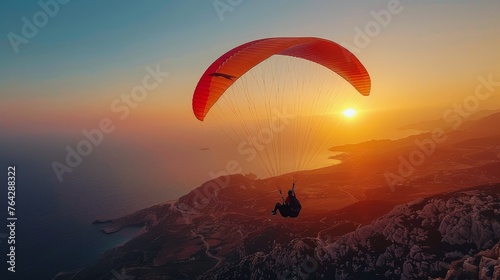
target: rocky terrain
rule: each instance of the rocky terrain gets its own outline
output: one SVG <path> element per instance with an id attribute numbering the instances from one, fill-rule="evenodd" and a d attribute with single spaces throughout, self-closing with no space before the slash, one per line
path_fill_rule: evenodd
<path id="1" fill-rule="evenodd" d="M 60 274 L 58 279 L 335 279 L 499 279 L 498 253 L 500 234 L 500 183 L 499 131 L 491 129 L 493 123 L 500 123 L 500 113 L 462 124 L 462 129 L 447 131 L 445 142 L 430 144 L 428 133 L 397 140 L 378 140 L 333 148 L 344 153 L 341 164 L 320 169 L 307 171 L 298 183 L 297 194 L 304 208 L 298 219 L 287 219 L 269 214 L 278 197 L 276 185 L 285 186 L 290 184 L 289 176 L 261 179 L 236 174 L 217 178 L 202 185 L 176 201 L 154 206 L 117 219 L 104 219 L 95 222 L 111 222 L 104 232 L 113 233 L 125 226 L 141 224 L 145 226 L 140 234 L 126 243 L 105 253 L 92 264 L 75 273 Z M 420 144 L 426 141 L 427 149 L 424 160 L 401 171 L 403 162 L 419 149 L 424 153 Z M 387 178 L 388 171 L 402 178 L 397 184 L 390 185 Z"/>
<path id="2" fill-rule="evenodd" d="M 440 280 L 444 279 L 448 280 L 455 279 L 493 279 L 497 280 L 500 279 L 500 243 L 498 243 L 491 249 L 485 250 L 473 255 L 467 255 L 456 261 L 452 262 L 445 277 L 435 278 L 436 280 Z"/>
<path id="3" fill-rule="evenodd" d="M 93 265 L 82 270 L 70 279 L 110 279 L 112 271 L 124 271 L 135 279 L 330 279 L 405 279 L 449 278 L 453 275 L 467 275 L 466 279 L 490 279 L 498 273 L 498 244 L 500 236 L 500 184 L 492 184 L 441 194 L 398 206 L 366 225 L 362 220 L 370 219 L 358 214 L 364 209 L 381 206 L 380 202 L 373 201 L 360 203 L 329 213 L 322 217 L 311 214 L 295 220 L 227 211 L 232 203 L 227 201 L 211 209 L 212 213 L 206 216 L 201 214 L 191 216 L 186 220 L 178 208 L 180 203 L 160 205 L 132 214 L 131 221 L 135 224 L 141 215 L 147 230 L 129 242 L 106 253 Z"/>
<path id="4" fill-rule="evenodd" d="M 288 242 L 273 246 L 269 252 L 259 251 L 201 275 L 201 279 L 241 279 L 250 274 L 250 279 L 276 279 L 282 277 L 286 279 L 347 279 L 428 279 L 428 277 L 447 277 L 452 280 L 454 275 L 461 275 L 468 279 L 497 279 L 500 272 L 498 253 L 500 232 L 500 184 L 469 189 L 435 196 L 395 207 L 392 211 L 368 225 L 362 226 L 332 242 L 319 237 L 295 238 Z"/>

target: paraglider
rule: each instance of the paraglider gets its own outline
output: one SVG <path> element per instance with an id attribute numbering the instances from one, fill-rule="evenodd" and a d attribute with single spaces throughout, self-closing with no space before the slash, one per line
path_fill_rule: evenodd
<path id="1" fill-rule="evenodd" d="M 275 207 L 271 212 L 272 215 L 276 215 L 277 211 L 279 211 L 282 217 L 289 217 L 293 218 L 298 217 L 299 214 L 302 208 L 299 200 L 297 199 L 295 191 L 295 181 L 292 186 L 292 189 L 288 191 L 288 195 L 286 199 L 282 196 L 281 189 L 279 189 L 280 194 L 282 199 L 282 204 L 278 202 L 279 203 L 276 203 Z"/>
<path id="2" fill-rule="evenodd" d="M 305 59 L 322 65 L 338 74 L 346 80 L 362 95 L 369 95 L 371 87 L 370 77 L 364 66 L 361 63 L 353 54 L 343 47 L 331 41 L 325 39 L 310 37 L 286 37 L 282 38 L 269 38 L 252 41 L 239 46 L 227 52 L 212 63 L 202 76 L 198 83 L 194 92 L 192 103 L 195 116 L 202 122 L 211 108 L 225 91 L 240 77 L 252 68 L 263 61 L 274 55 L 281 55 L 295 57 Z M 225 77 L 225 80 L 216 79 L 220 76 Z"/>
<path id="3" fill-rule="evenodd" d="M 371 88 L 371 81 L 368 72 L 355 55 L 337 43 L 325 39 L 312 37 L 280 37 L 261 39 L 245 43 L 230 50 L 214 61 L 204 72 L 196 86 L 192 100 L 193 113 L 198 120 L 204 121 L 214 106 L 222 108 L 220 126 L 227 125 L 227 134 L 234 134 L 234 141 L 240 155 L 246 155 L 240 151 L 252 151 L 252 157 L 246 158 L 247 161 L 256 159 L 258 165 L 267 171 L 268 176 L 275 177 L 289 171 L 294 172 L 293 185 L 286 200 L 282 195 L 283 204 L 277 203 L 271 214 L 275 215 L 278 210 L 283 217 L 298 217 L 301 206 L 295 195 L 295 183 L 301 170 L 312 168 L 310 164 L 321 151 L 327 147 L 329 137 L 324 135 L 325 127 L 329 134 L 334 129 L 328 129 L 331 119 L 328 115 L 330 104 L 340 103 L 338 96 L 342 96 L 340 89 L 328 91 L 327 87 L 340 82 L 332 83 L 331 78 L 337 75 L 362 96 L 369 96 Z M 294 122 L 274 118 L 277 111 L 286 111 L 293 108 L 292 118 Z M 300 65 L 301 61 L 322 69 L 310 71 Z M 282 61 L 278 60 L 272 65 L 274 57 L 284 57 L 289 59 Z M 224 98 L 228 91 L 234 91 L 231 95 Z M 287 132 L 282 132 L 284 125 L 288 128 Z M 326 80 L 316 81 L 324 75 Z M 291 102 L 291 106 L 284 106 L 287 101 Z M 324 71 L 322 76 L 314 71 Z M 286 164 L 294 166 L 284 169 Z M 316 121 L 319 117 L 323 119 Z"/>

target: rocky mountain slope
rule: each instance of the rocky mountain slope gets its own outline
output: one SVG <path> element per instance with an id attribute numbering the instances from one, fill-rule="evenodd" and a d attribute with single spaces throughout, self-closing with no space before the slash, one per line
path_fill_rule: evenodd
<path id="1" fill-rule="evenodd" d="M 148 224 L 142 234 L 123 245 L 107 252 L 95 263 L 68 278 L 62 277 L 58 279 L 111 279 L 117 270 L 133 279 L 423 279 L 444 277 L 461 273 L 468 276 L 461 279 L 489 279 L 498 274 L 498 260 L 493 253 L 484 253 L 497 250 L 500 234 L 500 184 L 491 184 L 437 195 L 398 206 L 367 224 L 360 221 L 360 213 L 381 207 L 382 202 L 364 202 L 319 216 L 311 214 L 295 220 L 230 211 L 231 203 L 227 201 L 194 214 L 187 221 L 179 209 L 179 203 L 160 205 L 131 214 L 131 223 L 137 223 L 139 216 Z M 117 223 L 123 225 L 126 216 Z"/>
<path id="2" fill-rule="evenodd" d="M 427 279 L 431 277 L 446 277 L 453 280 L 452 275 L 466 275 L 466 279 L 497 279 L 500 272 L 498 256 L 498 243 L 500 236 L 500 184 L 473 188 L 431 197 L 395 207 L 392 211 L 368 225 L 362 226 L 331 243 L 320 238 L 295 238 L 286 243 L 277 244 L 268 251 L 259 251 L 210 271 L 202 275 L 200 279 L 242 279 L 251 274 L 248 279 L 296 279 L 362 279 Z"/>
<path id="3" fill-rule="evenodd" d="M 500 279 L 500 243 L 498 243 L 491 249 L 485 250 L 473 255 L 467 255 L 456 261 L 453 261 L 445 277 L 435 278 L 436 280 L 467 279 L 492 279 L 496 280 Z"/>
<path id="4" fill-rule="evenodd" d="M 276 191 L 277 182 L 290 182 L 289 177 L 261 179 L 239 175 L 220 177 L 205 183 L 176 201 L 154 206 L 117 219 L 102 220 L 112 222 L 103 232 L 112 233 L 125 226 L 143 224 L 142 232 L 130 241 L 105 253 L 92 264 L 76 273 L 60 274 L 57 279 L 168 279 L 435 279 L 498 279 L 498 259 L 495 249 L 500 237 L 500 176 L 499 131 L 490 128 L 500 121 L 500 112 L 463 125 L 461 129 L 447 132 L 447 140 L 431 148 L 427 133 L 394 141 L 382 140 L 338 147 L 334 150 L 343 151 L 342 164 L 305 172 L 298 185 L 297 190 L 303 209 L 298 219 L 285 219 L 278 216 L 270 216 L 270 211 L 279 197 Z M 398 172 L 401 166 L 425 141 L 431 152 L 405 176 Z M 403 177 L 401 182 L 391 188 L 386 178 L 387 171 Z"/>

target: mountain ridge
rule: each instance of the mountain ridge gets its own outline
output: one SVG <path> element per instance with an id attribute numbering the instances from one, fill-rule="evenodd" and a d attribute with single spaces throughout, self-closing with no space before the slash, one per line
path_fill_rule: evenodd
<path id="1" fill-rule="evenodd" d="M 490 124 L 500 121 L 500 114 L 493 114 L 469 126 L 447 133 L 448 140 L 435 146 L 422 164 L 412 166 L 412 173 L 403 177 L 399 171 L 404 159 L 419 147 L 415 142 L 427 140 L 430 134 L 420 134 L 397 140 L 376 140 L 346 146 L 341 164 L 307 171 L 297 184 L 297 194 L 304 207 L 298 219 L 287 219 L 270 215 L 270 211 L 279 198 L 276 187 L 290 184 L 289 174 L 263 180 L 236 174 L 214 178 L 173 202 L 156 205 L 117 219 L 103 219 L 111 222 L 104 232 L 115 232 L 124 226 L 142 224 L 144 228 L 139 235 L 122 245 L 106 252 L 95 262 L 76 273 L 58 277 L 57 279 L 111 279 L 113 271 L 121 271 L 138 279 L 235 279 L 239 277 L 254 279 L 298 278 L 319 279 L 330 276 L 341 279 L 410 279 L 440 278 L 463 271 L 472 278 L 497 273 L 494 267 L 466 260 L 486 250 L 492 250 L 498 240 L 498 221 L 492 218 L 499 215 L 500 158 L 494 140 L 500 136 L 500 132 L 491 129 Z M 391 189 L 386 179 L 387 172 L 398 174 L 404 179 Z M 461 222 L 459 227 L 453 227 L 450 216 Z M 467 270 L 470 265 L 476 265 L 478 272 Z M 486 243 L 483 236 L 489 236 L 493 241 Z M 487 267 L 488 273 L 479 272 L 479 268 Z"/>

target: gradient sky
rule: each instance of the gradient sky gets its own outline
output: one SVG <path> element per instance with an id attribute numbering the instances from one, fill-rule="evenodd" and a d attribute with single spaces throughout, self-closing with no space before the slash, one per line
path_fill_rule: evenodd
<path id="1" fill-rule="evenodd" d="M 120 1 L 74 0 L 59 7 L 59 12 L 15 53 L 7 37 L 10 32 L 20 35 L 24 17 L 32 21 L 33 15 L 41 9 L 36 1 L 9 1 L 2 3 L 0 32 L 3 36 L 0 45 L 0 127 L 4 136 L 3 145 L 33 145 L 42 148 L 41 142 L 51 143 L 54 154 L 46 159 L 47 163 L 64 158 L 64 147 L 80 139 L 82 130 L 95 128 L 102 117 L 117 118 L 110 110 L 111 103 L 140 83 L 146 72 L 145 67 L 160 64 L 160 68 L 170 74 L 125 120 L 115 123 L 117 128 L 110 137 L 117 161 L 128 159 L 139 167 L 139 163 L 158 167 L 146 172 L 159 186 L 167 181 L 193 188 L 190 175 L 178 172 L 198 157 L 189 151 L 199 150 L 201 129 L 191 110 L 192 93 L 200 76 L 212 61 L 230 48 L 254 39 L 279 36 L 312 36 L 325 38 L 340 43 L 354 51 L 369 71 L 373 82 L 370 100 L 360 105 L 359 130 L 368 132 L 354 140 L 390 137 L 390 130 L 406 123 L 440 118 L 444 111 L 473 93 L 480 76 L 492 75 L 494 80 L 500 80 L 500 30 L 500 1 L 459 1 L 453 0 L 431 1 L 401 1 L 402 12 L 392 15 L 390 23 L 361 48 L 355 43 L 356 27 L 362 30 L 374 18 L 371 12 L 387 9 L 388 1 L 299 1 L 258 1 L 244 0 L 231 11 L 225 12 L 221 21 L 212 0 L 198 1 Z M 500 108 L 500 100 L 498 94 L 480 105 L 482 110 Z M 199 166 L 196 182 L 207 181 L 206 170 Z M 361 122 L 364 111 L 371 116 L 371 123 Z M 106 155 L 110 146 L 99 148 L 97 153 Z M 201 166 L 214 158 L 199 160 Z"/>

